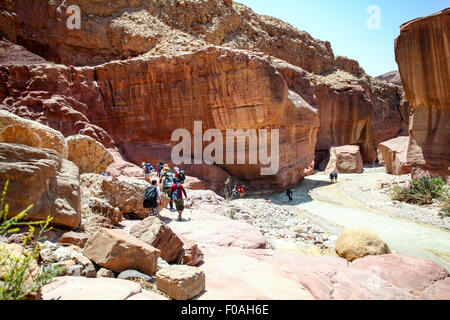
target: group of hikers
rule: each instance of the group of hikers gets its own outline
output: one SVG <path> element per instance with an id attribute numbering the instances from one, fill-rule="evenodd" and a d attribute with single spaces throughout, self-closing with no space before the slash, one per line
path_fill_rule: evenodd
<path id="1" fill-rule="evenodd" d="M 333 170 L 335 171 L 331 172 L 329 178 L 330 176 L 330 182 L 333 183 L 337 183 L 337 181 L 338 175 L 337 170 Z"/>
<path id="2" fill-rule="evenodd" d="M 182 214 L 184 210 L 184 201 L 183 194 L 186 199 L 189 199 L 183 184 L 186 178 L 185 172 L 177 167 L 172 171 L 168 164 L 164 164 L 160 161 L 156 167 L 156 171 L 149 163 L 143 162 L 141 165 L 146 180 L 152 184 L 145 191 L 143 204 L 144 208 L 148 208 L 150 216 L 159 216 L 159 210 L 161 202 L 161 186 L 162 188 L 162 192 L 166 193 L 169 198 L 169 202 L 170 210 L 173 210 L 174 204 L 177 212 L 178 210 L 178 221 L 182 221 Z M 242 199 L 245 194 L 244 188 L 239 185 L 234 185 L 231 191 L 231 197 L 234 198 L 239 194 Z M 331 183 L 336 183 L 338 176 L 337 170 L 333 170 L 330 174 Z M 293 202 L 293 191 L 289 188 L 285 192 L 289 202 Z M 157 178 L 153 178 L 150 182 L 150 174 L 155 171 L 157 174 Z"/>
<path id="3" fill-rule="evenodd" d="M 173 210 L 174 204 L 177 212 L 178 210 L 178 221 L 182 221 L 182 214 L 184 210 L 184 202 L 183 193 L 186 200 L 188 197 L 185 189 L 183 186 L 186 176 L 183 170 L 181 170 L 176 166 L 173 171 L 168 164 L 163 164 L 163 162 L 159 162 L 155 169 L 148 163 L 144 162 L 141 164 L 146 181 L 150 182 L 151 186 L 145 190 L 143 204 L 144 208 L 148 208 L 150 216 L 159 216 L 159 210 L 161 202 L 161 191 L 167 194 L 169 200 L 170 210 Z M 157 174 L 157 178 L 154 178 L 150 181 L 150 175 L 154 170 Z"/>

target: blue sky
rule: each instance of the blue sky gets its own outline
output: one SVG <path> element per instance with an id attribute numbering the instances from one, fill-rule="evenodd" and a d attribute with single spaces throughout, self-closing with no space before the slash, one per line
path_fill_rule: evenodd
<path id="1" fill-rule="evenodd" d="M 335 55 L 341 55 L 357 60 L 369 75 L 377 76 L 390 71 L 398 69 L 395 59 L 394 50 L 394 40 L 399 34 L 399 27 L 403 23 L 416 18 L 432 14 L 450 6 L 450 0 L 238 0 L 237 2 L 243 3 L 257 13 L 276 17 L 289 23 L 297 28 L 308 32 L 315 38 L 330 42 Z M 367 12 L 368 8 L 374 5 L 380 9 L 380 17 L 378 21 L 375 16 L 370 21 L 374 23 L 379 22 L 380 29 L 368 29 L 367 22 L 376 11 Z"/>

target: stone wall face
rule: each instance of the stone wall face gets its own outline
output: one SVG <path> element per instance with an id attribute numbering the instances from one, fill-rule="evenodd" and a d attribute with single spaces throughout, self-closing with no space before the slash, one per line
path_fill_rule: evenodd
<path id="1" fill-rule="evenodd" d="M 0 67 L 0 72 L 8 81 L 3 82 L 4 92 L 3 108 L 25 117 L 42 122 L 60 131 L 67 136 L 79 133 L 90 136 L 107 145 L 123 146 L 129 160 L 134 162 L 170 159 L 171 147 L 178 142 L 171 142 L 172 132 L 177 129 L 185 129 L 194 134 L 194 121 L 201 121 L 203 132 L 209 129 L 218 129 L 225 135 L 227 129 L 280 129 L 280 170 L 270 186 L 282 188 L 286 187 L 286 183 L 298 183 L 313 167 L 315 139 L 319 122 L 316 110 L 288 88 L 283 77 L 270 62 L 249 52 L 213 47 L 195 53 L 172 58 L 143 58 L 105 64 L 95 67 L 70 67 L 39 65 L 27 67 L 11 66 Z M 237 165 L 223 164 L 223 168 L 232 175 L 263 188 L 268 179 L 260 178 L 260 165 Z M 159 155 L 155 156 L 156 145 L 167 146 L 158 151 Z M 35 79 L 46 79 L 45 86 Z M 248 160 L 248 153 L 254 146 L 246 150 Z M 203 148 L 210 143 L 204 141 Z"/>
<path id="2" fill-rule="evenodd" d="M 448 46 L 450 39 L 450 8 L 434 15 L 414 20 L 402 25 L 400 35 L 396 40 L 395 50 L 406 98 L 411 103 L 412 111 L 409 125 L 410 143 L 408 150 L 408 163 L 410 163 L 413 178 L 431 174 L 442 176 L 450 183 L 450 72 L 448 67 L 450 62 L 450 52 Z"/>

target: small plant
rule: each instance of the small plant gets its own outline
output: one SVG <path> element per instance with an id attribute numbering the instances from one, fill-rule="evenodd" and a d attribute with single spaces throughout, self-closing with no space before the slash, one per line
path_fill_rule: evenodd
<path id="1" fill-rule="evenodd" d="M 434 199 L 438 199 L 441 204 L 440 217 L 450 217 L 450 190 L 442 179 L 442 178 L 426 178 L 416 179 L 407 187 L 402 187 L 395 185 L 391 188 L 390 193 L 391 197 L 393 200 L 422 205 L 431 204 Z"/>
<path id="2" fill-rule="evenodd" d="M 446 217 L 450 217 L 450 190 L 447 189 L 443 196 L 442 196 L 440 200 L 441 200 L 442 208 L 440 212 L 440 216 L 443 218 Z"/>
<path id="3" fill-rule="evenodd" d="M 237 218 L 236 214 L 237 210 L 234 208 L 233 207 L 230 211 L 230 217 L 232 220 L 236 220 Z"/>
<path id="4" fill-rule="evenodd" d="M 422 205 L 431 204 L 434 199 L 439 199 L 444 193 L 446 189 L 446 185 L 444 181 L 440 178 L 425 178 L 417 179 L 413 180 L 409 187 L 392 186 L 391 190 L 391 198 L 394 200 Z"/>
<path id="5" fill-rule="evenodd" d="M 0 234 L 4 234 L 13 233 L 19 231 L 21 226 L 28 226 L 29 230 L 28 236 L 24 238 L 22 245 L 21 252 L 14 253 L 7 250 L 0 245 L 0 300 L 19 300 L 28 299 L 39 294 L 40 288 L 61 272 L 62 268 L 48 268 L 38 271 L 36 260 L 38 257 L 41 249 L 38 242 L 43 238 L 43 234 L 51 229 L 49 225 L 53 218 L 49 216 L 45 221 L 41 221 L 25 222 L 21 221 L 33 205 L 31 205 L 17 215 L 8 219 L 9 205 L 5 203 L 5 198 L 9 183 L 9 179 L 5 184 L 0 203 Z M 41 227 L 38 234 L 34 239 L 35 229 L 34 225 Z"/>
<path id="6" fill-rule="evenodd" d="M 226 181 L 224 183 L 224 189 L 223 189 L 226 202 L 229 202 L 232 198 L 232 192 L 230 182 L 230 177 L 228 177 Z"/>

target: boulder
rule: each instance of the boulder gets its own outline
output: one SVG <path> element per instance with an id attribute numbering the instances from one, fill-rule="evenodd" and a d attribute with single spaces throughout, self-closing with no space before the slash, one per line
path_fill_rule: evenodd
<path id="1" fill-rule="evenodd" d="M 81 276 L 91 278 L 95 278 L 97 273 L 95 267 L 91 261 L 82 254 L 80 253 L 75 253 L 71 255 L 71 259 L 77 264 L 82 266 L 81 275 Z"/>
<path id="2" fill-rule="evenodd" d="M 156 270 L 157 259 L 160 255 L 160 251 L 122 230 L 111 230 L 102 228 L 89 238 L 83 250 L 84 255 L 99 265 L 115 272 L 121 272 L 128 269 L 135 269 L 148 275 L 153 275 Z"/>
<path id="3" fill-rule="evenodd" d="M 0 143 L 0 180 L 2 189 L 6 180 L 10 180 L 6 200 L 10 207 L 8 217 L 15 216 L 30 205 L 34 204 L 23 219 L 30 220 L 45 220 L 49 215 L 53 217 L 52 225 L 74 229 L 80 225 L 81 219 L 81 198 L 78 168 L 71 162 L 62 158 L 60 154 L 50 149 L 40 149 L 23 145 Z"/>
<path id="4" fill-rule="evenodd" d="M 83 193 L 83 205 L 95 208 L 97 203 L 107 211 L 113 221 L 120 222 L 121 218 L 117 214 L 116 210 L 112 211 L 112 208 L 118 208 L 123 215 L 130 214 L 144 220 L 148 215 L 148 209 L 143 208 L 142 204 L 145 190 L 150 184 L 143 180 L 132 178 L 122 178 L 108 177 L 91 173 L 81 175 L 81 186 Z M 108 203 L 104 206 L 102 203 Z"/>
<path id="5" fill-rule="evenodd" d="M 41 290 L 43 300 L 124 300 L 134 295 L 141 293 L 141 286 L 137 283 L 127 280 L 108 278 L 97 278 L 69 277 L 68 276 L 54 278 L 52 282 L 44 286 Z"/>
<path id="6" fill-rule="evenodd" d="M 396 175 L 402 175 L 410 173 L 410 167 L 407 161 L 407 153 L 409 141 L 409 137 L 400 137 L 396 138 L 380 143 L 378 147 L 378 151 L 381 155 L 386 168 L 386 173 Z"/>
<path id="7" fill-rule="evenodd" d="M 202 262 L 204 257 L 203 253 L 195 242 L 187 242 L 189 243 L 185 243 L 179 256 L 179 260 L 180 264 L 192 266 L 196 266 Z"/>
<path id="8" fill-rule="evenodd" d="M 144 281 L 149 282 L 152 280 L 152 277 L 142 273 L 136 270 L 133 270 L 129 269 L 131 270 L 126 270 L 121 272 L 118 276 L 117 279 L 134 280 L 139 279 Z"/>
<path id="9" fill-rule="evenodd" d="M 89 234 L 81 232 L 80 232 L 68 231 L 70 232 L 65 232 L 58 241 L 59 243 L 64 244 L 70 244 L 83 248 L 85 244 L 89 238 Z"/>
<path id="10" fill-rule="evenodd" d="M 330 150 L 330 158 L 328 164 L 326 168 L 326 172 L 331 172 L 335 169 L 337 169 L 339 173 L 363 173 L 363 162 L 360 151 L 360 147 L 355 145 L 347 145 L 349 146 L 332 147 Z"/>
<path id="11" fill-rule="evenodd" d="M 118 225 L 123 219 L 123 215 L 119 208 L 111 206 L 108 202 L 102 199 L 90 196 L 85 196 L 83 200 L 82 211 L 85 215 L 89 215 L 89 213 L 94 213 L 92 214 L 99 215 L 105 219 L 101 219 L 104 224 L 113 225 Z"/>
<path id="12" fill-rule="evenodd" d="M 110 270 L 105 268 L 101 268 L 97 271 L 96 276 L 98 278 L 115 278 L 114 273 Z"/>
<path id="13" fill-rule="evenodd" d="M 26 126 L 22 125 L 8 125 L 2 132 L 1 130 L 0 141 L 6 143 L 13 143 L 25 145 L 38 148 L 41 148 L 42 144 L 42 140 L 33 130 Z"/>
<path id="14" fill-rule="evenodd" d="M 66 139 L 68 146 L 68 159 L 78 166 L 81 174 L 88 173 L 95 173 L 99 174 L 106 170 L 109 165 L 114 161 L 113 157 L 109 151 L 100 143 L 94 139 L 88 136 L 78 134 L 71 136 Z"/>
<path id="15" fill-rule="evenodd" d="M 161 258 L 170 263 L 175 261 L 183 246 L 183 242 L 180 239 L 170 228 L 157 217 L 148 217 L 130 230 L 130 234 L 161 251 Z"/>
<path id="16" fill-rule="evenodd" d="M 387 244 L 372 231 L 366 228 L 354 228 L 350 229 L 347 229 L 340 235 L 336 241 L 335 248 L 336 253 L 341 257 L 351 262 L 354 260 L 370 255 L 382 255 L 391 253 L 390 249 Z"/>
<path id="17" fill-rule="evenodd" d="M 194 267 L 183 265 L 173 265 L 159 270 L 156 274 L 156 280 L 157 288 L 171 297 L 176 300 L 185 300 L 193 298 L 201 294 L 205 289 L 205 276 L 204 272 Z"/>
<path id="18" fill-rule="evenodd" d="M 67 143 L 63 135 L 59 132 L 38 122 L 30 120 L 24 119 L 16 115 L 4 110 L 0 110 L 0 125 L 1 141 L 4 142 L 22 144 L 34 147 L 51 149 L 56 151 L 65 159 L 67 159 L 68 153 Z"/>

